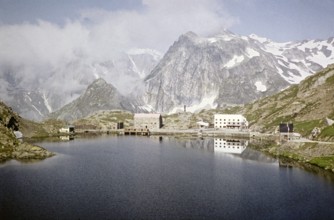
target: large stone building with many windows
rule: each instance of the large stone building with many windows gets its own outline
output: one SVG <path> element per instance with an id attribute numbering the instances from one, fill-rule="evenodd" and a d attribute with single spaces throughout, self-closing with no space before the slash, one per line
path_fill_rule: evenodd
<path id="1" fill-rule="evenodd" d="M 151 114 L 139 113 L 134 115 L 134 127 L 137 128 L 144 128 L 152 130 L 153 129 L 160 129 L 162 126 L 162 116 L 159 114 Z"/>
<path id="2" fill-rule="evenodd" d="M 248 128 L 248 123 L 247 119 L 243 116 L 239 114 L 215 114 L 214 117 L 214 128 L 220 129 L 218 128 L 237 129 L 244 129 Z"/>

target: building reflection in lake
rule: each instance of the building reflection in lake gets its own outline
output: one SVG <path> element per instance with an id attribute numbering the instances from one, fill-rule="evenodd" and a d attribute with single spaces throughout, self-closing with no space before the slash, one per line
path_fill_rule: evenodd
<path id="1" fill-rule="evenodd" d="M 274 164 L 278 164 L 278 160 L 276 158 L 268 156 L 259 151 L 256 150 L 249 147 L 248 146 L 251 140 L 247 139 L 218 138 L 212 139 L 214 138 L 187 138 L 179 137 L 181 138 L 165 136 L 164 137 L 160 136 L 150 136 L 151 139 L 153 139 L 162 144 L 166 144 L 174 146 L 179 146 L 188 149 L 199 150 L 207 152 L 211 152 L 217 155 L 221 156 L 225 156 L 227 155 L 240 158 L 244 160 L 248 160 L 261 162 Z"/>
<path id="2" fill-rule="evenodd" d="M 214 151 L 217 152 L 229 153 L 236 154 L 240 154 L 247 148 L 248 144 L 248 140 L 238 139 L 219 138 L 215 138 L 214 141 Z"/>
<path id="3" fill-rule="evenodd" d="M 72 136 L 60 136 L 59 138 L 61 139 L 59 140 L 66 141 L 74 140 L 74 137 Z"/>

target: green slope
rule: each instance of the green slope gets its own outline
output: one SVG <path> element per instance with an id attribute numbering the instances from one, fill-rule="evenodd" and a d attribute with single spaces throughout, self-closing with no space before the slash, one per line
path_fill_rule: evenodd
<path id="1" fill-rule="evenodd" d="M 298 85 L 294 85 L 275 95 L 261 99 L 252 103 L 246 105 L 242 112 L 250 122 L 250 126 L 255 130 L 266 132 L 274 132 L 280 122 L 292 122 L 295 126 L 295 131 L 302 134 L 303 136 L 308 137 L 311 135 L 311 131 L 316 127 L 321 128 L 321 133 L 315 138 L 319 140 L 334 140 L 334 127 L 327 124 L 326 118 L 334 119 L 334 64 L 315 74 L 307 78 Z"/>

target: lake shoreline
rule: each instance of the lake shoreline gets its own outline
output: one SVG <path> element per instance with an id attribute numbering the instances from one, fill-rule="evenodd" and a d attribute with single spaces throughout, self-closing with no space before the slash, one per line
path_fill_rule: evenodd
<path id="1" fill-rule="evenodd" d="M 309 164 L 334 173 L 334 142 L 314 142 L 307 140 L 297 142 L 295 141 L 287 141 L 278 143 L 279 136 L 277 135 L 246 131 L 215 130 L 213 129 L 208 130 L 204 129 L 173 130 L 167 129 L 160 129 L 158 130 L 152 130 L 149 135 L 154 136 L 165 136 L 189 138 L 238 138 L 236 139 L 244 138 L 249 139 L 260 144 L 256 147 L 251 147 L 253 148 L 269 154 L 275 157 L 287 158 L 295 161 L 299 163 Z M 43 139 L 63 137 L 68 137 L 68 140 L 73 137 L 96 137 L 104 134 L 111 135 L 124 135 L 123 131 L 98 131 L 92 132 L 84 132 L 72 134 L 51 134 L 46 137 L 27 138 L 27 142 L 32 142 Z M 326 151 L 323 151 L 325 145 Z"/>
<path id="2" fill-rule="evenodd" d="M 259 150 L 272 156 L 286 159 L 300 163 L 304 164 L 307 166 L 311 165 L 332 173 L 334 173 L 334 142 L 302 142 L 292 141 L 278 142 L 272 139 L 262 139 L 260 140 L 256 140 L 255 143 L 251 144 L 250 147 Z"/>

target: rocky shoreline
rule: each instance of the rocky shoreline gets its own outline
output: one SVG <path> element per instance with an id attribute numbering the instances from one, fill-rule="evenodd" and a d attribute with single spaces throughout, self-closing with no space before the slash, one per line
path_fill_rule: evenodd
<path id="1" fill-rule="evenodd" d="M 55 153 L 50 152 L 43 148 L 23 141 L 20 139 L 18 139 L 14 133 L 14 131 L 20 131 L 20 116 L 13 112 L 11 108 L 7 107 L 4 103 L 0 102 L 0 161 L 6 161 L 12 159 L 20 160 L 33 159 L 37 159 L 41 160 L 55 155 Z"/>
<path id="2" fill-rule="evenodd" d="M 55 153 L 49 151 L 39 146 L 34 145 L 17 139 L 13 133 L 10 129 L 4 128 L 2 126 L 1 131 L 2 131 L 0 135 L 0 161 L 6 161 L 12 159 L 20 160 L 33 159 L 41 159 L 39 160 L 45 159 L 51 157 L 55 155 Z"/>
<path id="3" fill-rule="evenodd" d="M 12 148 L 12 150 L 8 150 L 8 149 L 4 151 L 0 149 L 0 161 L 6 161 L 11 159 L 22 160 L 37 159 L 42 160 L 51 157 L 55 155 L 55 153 L 49 151 L 39 146 L 33 145 L 23 142 Z"/>
<path id="4" fill-rule="evenodd" d="M 292 141 L 278 144 L 271 140 L 263 140 L 261 141 L 256 141 L 250 146 L 253 148 L 261 151 L 275 157 L 288 159 L 288 160 L 307 165 L 315 166 L 321 169 L 334 173 L 334 142 L 294 142 Z"/>

